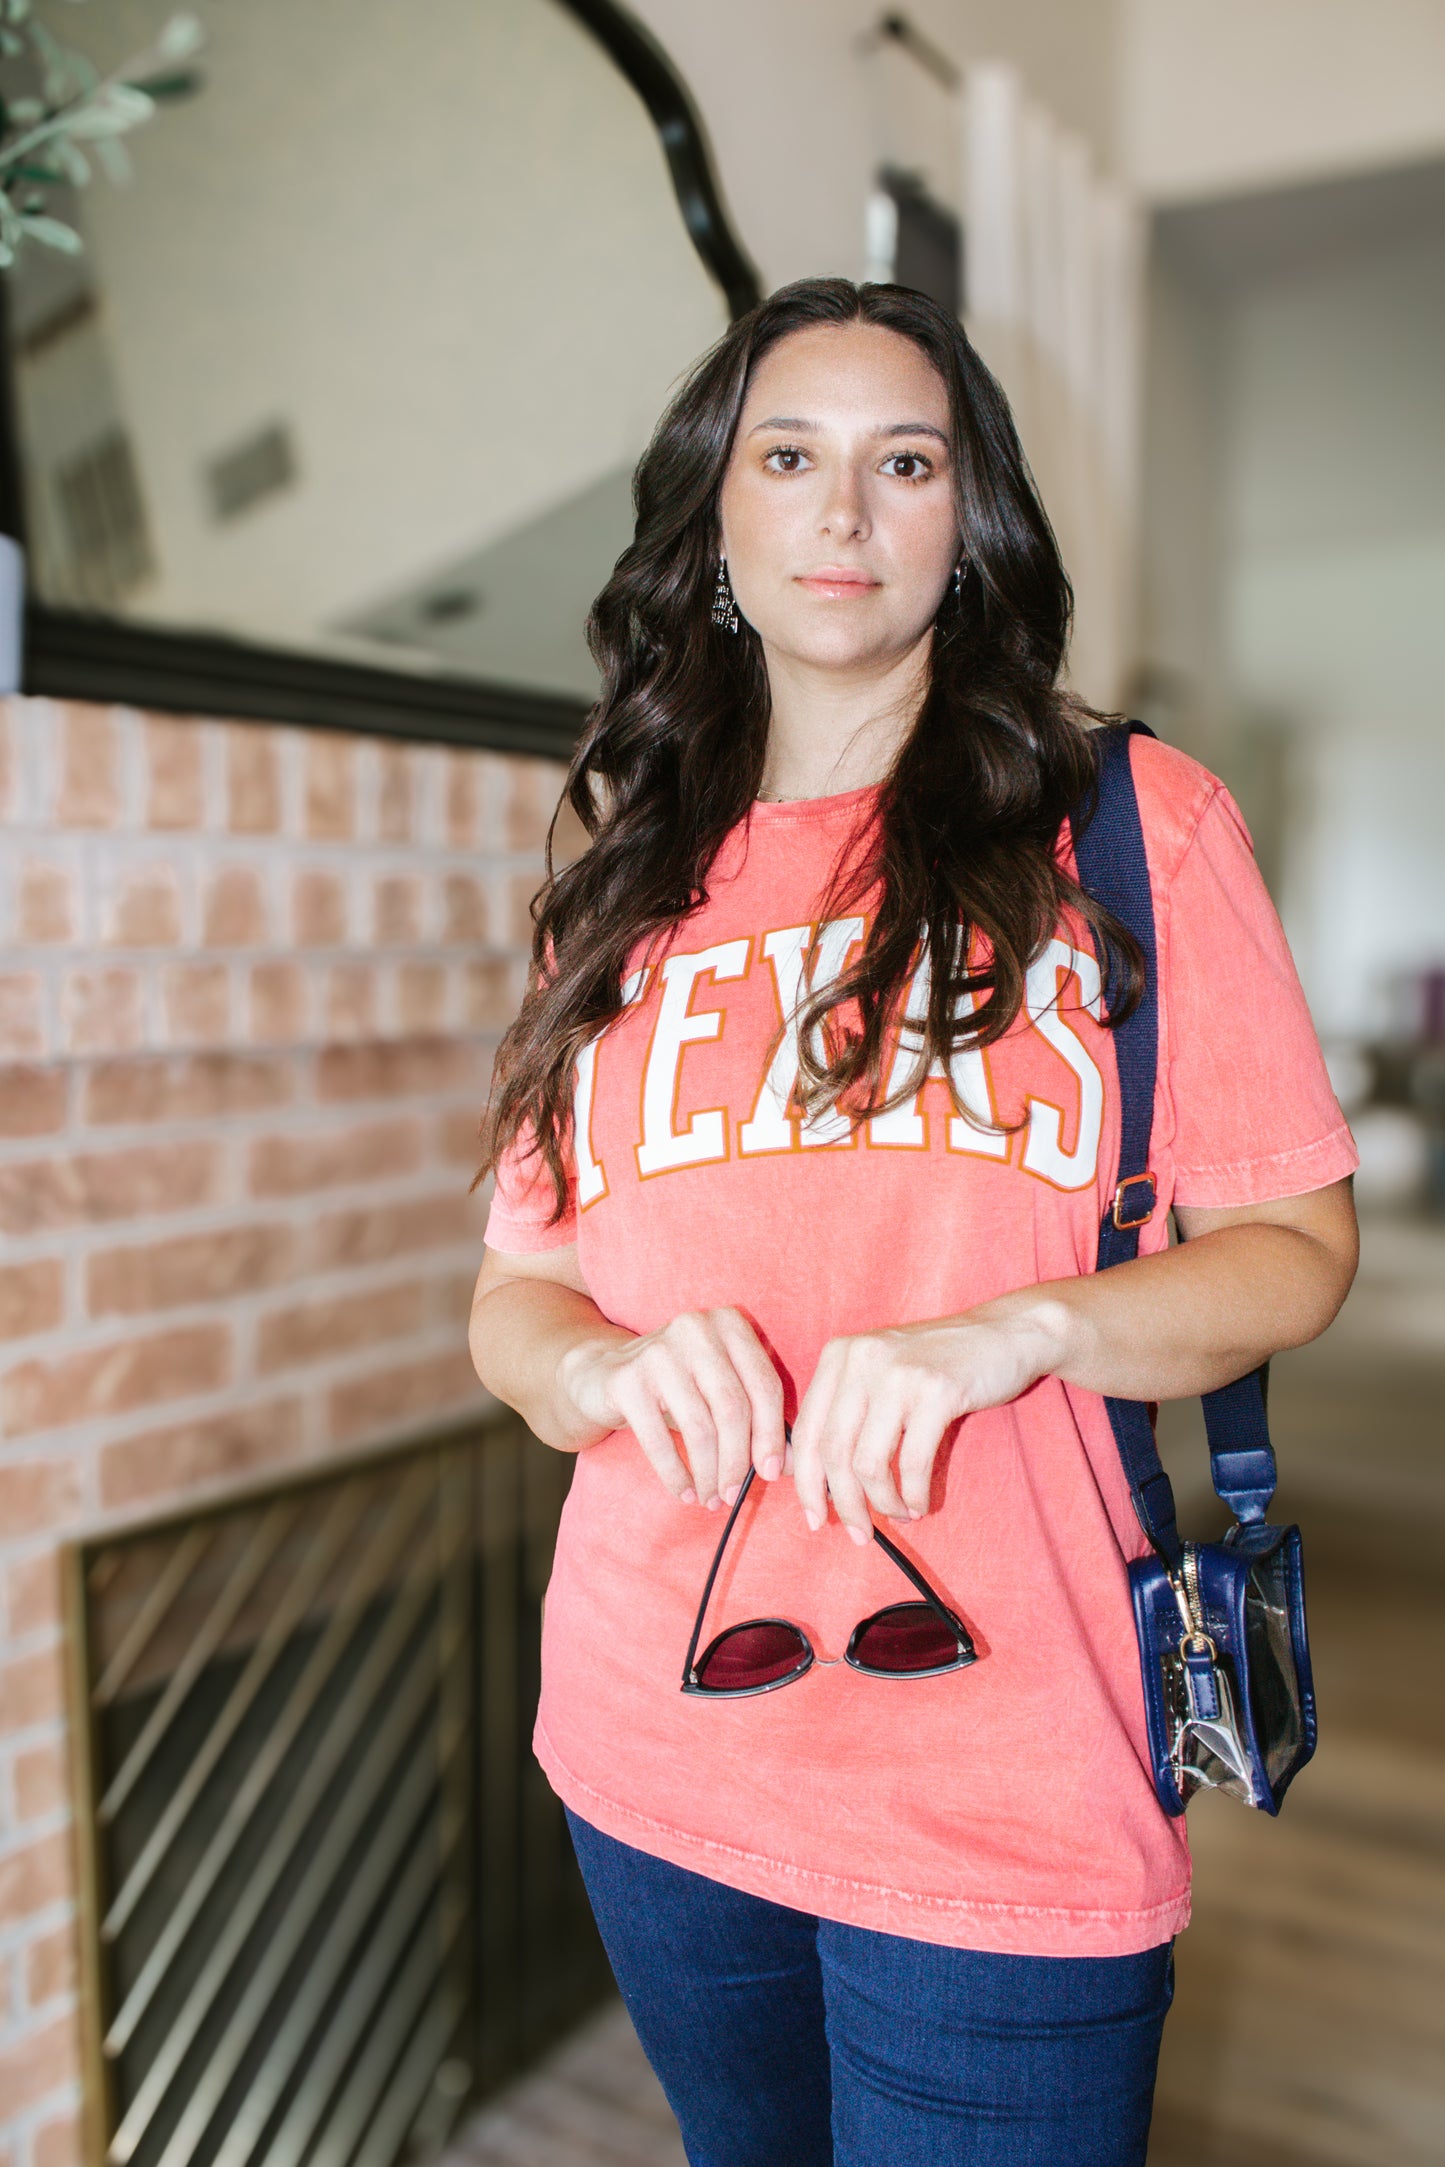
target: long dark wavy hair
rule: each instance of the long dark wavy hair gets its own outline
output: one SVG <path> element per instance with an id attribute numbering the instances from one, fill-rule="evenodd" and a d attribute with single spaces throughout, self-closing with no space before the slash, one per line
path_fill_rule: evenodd
<path id="1" fill-rule="evenodd" d="M 1088 803 L 1097 765 L 1092 727 L 1112 721 L 1060 686 L 1074 594 L 1001 389 L 953 316 L 918 291 L 823 277 L 785 286 L 734 324 L 693 368 L 662 418 L 634 474 L 635 535 L 594 604 L 586 629 L 603 682 L 563 790 L 591 841 L 579 859 L 555 871 L 549 835 L 547 878 L 534 902 L 533 968 L 522 1009 L 500 1046 L 482 1132 L 484 1175 L 520 1135 L 541 1154 L 563 1212 L 575 1061 L 586 1043 L 621 1013 L 623 977 L 640 943 L 658 943 L 707 898 L 707 878 L 722 840 L 747 814 L 762 781 L 770 710 L 762 643 L 745 621 L 733 637 L 710 622 L 719 537 L 719 493 L 751 375 L 763 354 L 790 334 L 816 326 L 878 325 L 914 342 L 948 389 L 958 515 L 968 570 L 957 596 L 950 585 L 934 626 L 926 695 L 878 795 L 876 818 L 817 906 L 817 925 L 869 894 L 874 910 L 862 955 L 800 1010 L 798 1105 L 812 1112 L 836 1103 L 858 1121 L 913 1094 L 935 1058 L 999 1039 L 1020 1013 L 1028 968 L 1071 910 L 1112 958 L 1111 1015 L 1116 1022 L 1136 1000 L 1141 959 L 1129 936 L 1079 889 L 1057 856 L 1064 817 Z M 912 1078 L 886 1097 L 882 1078 L 891 1029 L 923 948 L 931 960 L 928 1008 Z"/>

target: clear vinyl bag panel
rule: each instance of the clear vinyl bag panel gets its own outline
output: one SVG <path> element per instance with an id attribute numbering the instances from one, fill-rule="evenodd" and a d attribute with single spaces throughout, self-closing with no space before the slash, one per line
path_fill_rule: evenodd
<path id="1" fill-rule="evenodd" d="M 1305 1742 L 1305 1712 L 1291 1624 L 1290 1576 L 1287 1546 L 1255 1560 L 1245 1586 L 1246 1661 L 1258 1732 L 1271 1789 L 1283 1782 L 1298 1764 Z"/>
<path id="2" fill-rule="evenodd" d="M 1277 1812 L 1289 1782 L 1314 1751 L 1316 1728 L 1298 1530 L 1258 1523 L 1235 1527 L 1223 1544 L 1184 1543 L 1179 1569 L 1171 1572 L 1158 1557 L 1137 1561 L 1131 1568 L 1144 1669 L 1146 1712 L 1157 1792 L 1167 1811 L 1180 1814 L 1196 1791 L 1210 1787 L 1266 1812 Z"/>

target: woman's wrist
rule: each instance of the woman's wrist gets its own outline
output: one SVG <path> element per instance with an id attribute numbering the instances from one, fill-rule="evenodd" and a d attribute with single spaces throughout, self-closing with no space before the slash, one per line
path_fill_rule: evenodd
<path id="1" fill-rule="evenodd" d="M 1021 1289 L 987 1303 L 968 1313 L 973 1322 L 1001 1327 L 1017 1342 L 1035 1381 L 1046 1376 L 1066 1376 L 1080 1360 L 1089 1326 L 1074 1306 L 1051 1283 L 1035 1287 Z"/>
<path id="2" fill-rule="evenodd" d="M 569 1342 L 556 1362 L 554 1388 L 559 1426 L 571 1450 L 584 1450 L 620 1426 L 620 1415 L 598 1392 L 595 1364 L 617 1345 L 629 1342 L 635 1335 L 603 1321 L 596 1329 L 585 1331 Z"/>

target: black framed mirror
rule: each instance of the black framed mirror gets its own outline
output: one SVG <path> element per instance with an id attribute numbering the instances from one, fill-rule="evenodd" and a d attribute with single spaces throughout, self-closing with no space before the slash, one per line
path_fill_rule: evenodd
<path id="1" fill-rule="evenodd" d="M 566 754 L 596 682 L 581 630 L 587 605 L 631 531 L 629 474 L 671 383 L 759 289 L 722 209 L 703 132 L 685 87 L 654 39 L 615 0 L 437 0 L 420 12 L 373 0 L 249 0 L 243 9 L 197 0 L 208 35 L 198 88 L 132 137 L 133 180 L 72 190 L 57 208 L 83 235 L 79 255 L 26 246 L 6 276 L 9 524 L 28 551 L 25 690 Z M 102 69 L 155 38 L 173 0 L 111 0 L 83 16 L 88 51 Z M 62 0 L 40 0 L 39 13 L 73 38 L 78 14 Z"/>

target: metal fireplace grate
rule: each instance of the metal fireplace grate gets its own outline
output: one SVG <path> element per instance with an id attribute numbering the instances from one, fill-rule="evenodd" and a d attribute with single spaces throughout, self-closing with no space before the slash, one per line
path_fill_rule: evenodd
<path id="1" fill-rule="evenodd" d="M 510 1419 L 275 1479 L 195 1510 L 73 1545 L 67 1553 L 83 1861 L 82 1911 L 91 2157 L 115 2167 L 380 2167 L 439 2148 L 463 2108 L 528 2062 L 606 1990 L 607 1976 L 556 1804 L 529 1755 L 541 1599 L 569 1466 Z"/>

